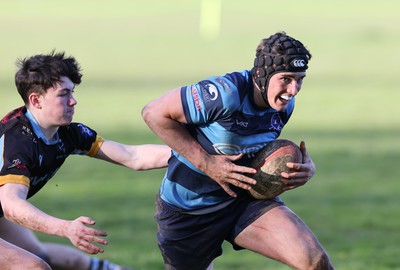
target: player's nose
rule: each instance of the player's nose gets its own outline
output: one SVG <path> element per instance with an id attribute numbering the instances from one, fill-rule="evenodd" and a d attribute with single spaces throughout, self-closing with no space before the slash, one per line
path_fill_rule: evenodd
<path id="1" fill-rule="evenodd" d="M 288 87 L 287 92 L 288 90 L 288 93 L 294 96 L 298 93 L 301 87 L 301 84 L 300 84 L 296 82 L 292 82 Z"/>
<path id="2" fill-rule="evenodd" d="M 71 96 L 69 100 L 69 105 L 71 106 L 75 106 L 77 103 L 77 101 L 74 96 Z"/>

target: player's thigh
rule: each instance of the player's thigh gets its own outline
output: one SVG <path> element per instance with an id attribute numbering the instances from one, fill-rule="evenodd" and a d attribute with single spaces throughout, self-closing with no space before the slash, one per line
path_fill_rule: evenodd
<path id="1" fill-rule="evenodd" d="M 35 253 L 42 251 L 43 248 L 41 243 L 33 232 L 19 225 L 9 221 L 4 218 L 0 218 L 0 237 L 8 242 L 13 244 L 28 251 Z"/>
<path id="2" fill-rule="evenodd" d="M 20 269 L 41 270 L 52 270 L 47 263 L 46 263 L 38 257 L 29 252 L 10 243 L 0 238 L 0 264 L 2 270 Z"/>
<path id="3" fill-rule="evenodd" d="M 323 251 L 315 236 L 300 218 L 288 208 L 285 206 L 280 206 L 272 209 L 261 216 L 241 232 L 235 239 L 235 243 L 244 248 L 248 249 L 266 256 L 293 266 L 301 264 L 308 263 L 312 258 L 316 254 L 320 255 Z"/>

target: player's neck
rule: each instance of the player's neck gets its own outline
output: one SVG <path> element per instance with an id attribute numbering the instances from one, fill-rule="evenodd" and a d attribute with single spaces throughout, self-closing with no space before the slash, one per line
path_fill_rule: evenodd
<path id="1" fill-rule="evenodd" d="M 48 141 L 50 142 L 55 140 L 56 138 L 56 136 L 55 136 L 58 130 L 58 127 L 56 128 L 45 129 L 41 127 L 43 134 L 47 140 Z"/>
<path id="2" fill-rule="evenodd" d="M 30 108 L 29 110 L 34 119 L 33 119 L 36 123 L 37 124 L 46 140 L 50 142 L 54 140 L 56 136 L 59 126 L 50 125 L 47 121 L 47 117 L 43 115 L 39 112 L 37 110 L 33 109 Z"/>

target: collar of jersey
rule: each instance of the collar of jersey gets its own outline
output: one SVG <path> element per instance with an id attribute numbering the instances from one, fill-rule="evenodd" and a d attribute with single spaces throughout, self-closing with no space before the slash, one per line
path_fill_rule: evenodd
<path id="1" fill-rule="evenodd" d="M 48 145 L 53 145 L 57 143 L 59 139 L 58 134 L 57 132 L 54 137 L 54 140 L 51 141 L 47 140 L 42 131 L 38 123 L 28 108 L 26 114 L 26 116 L 30 122 L 32 126 L 34 132 L 38 138 L 42 139 L 43 142 Z"/>

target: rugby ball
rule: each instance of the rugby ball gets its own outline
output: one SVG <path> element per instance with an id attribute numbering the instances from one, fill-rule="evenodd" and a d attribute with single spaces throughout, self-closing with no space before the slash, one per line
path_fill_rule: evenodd
<path id="1" fill-rule="evenodd" d="M 255 199 L 270 199 L 275 197 L 284 192 L 284 185 L 281 181 L 281 172 L 291 172 L 291 169 L 286 166 L 287 162 L 302 163 L 303 159 L 302 153 L 298 145 L 289 140 L 279 139 L 271 142 L 258 152 L 250 165 L 258 171 L 252 176 L 257 182 L 249 192 Z"/>

